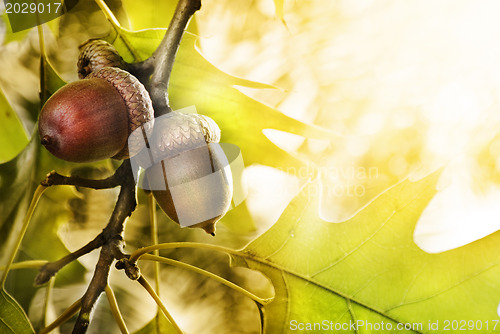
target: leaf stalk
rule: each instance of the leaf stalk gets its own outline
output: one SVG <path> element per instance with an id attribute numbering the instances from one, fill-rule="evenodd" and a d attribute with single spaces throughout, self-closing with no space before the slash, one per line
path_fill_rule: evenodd
<path id="1" fill-rule="evenodd" d="M 182 330 L 180 328 L 176 323 L 174 319 L 168 311 L 166 307 L 161 300 L 154 290 L 144 277 L 145 276 L 140 276 L 138 280 L 138 281 L 145 289 L 151 296 L 155 301 L 164 314 L 175 329 L 179 334 L 183 334 Z"/>
<path id="2" fill-rule="evenodd" d="M 17 252 L 20 247 L 25 234 L 29 225 L 32 216 L 40 198 L 47 187 L 40 184 L 36 189 L 23 221 L 22 227 L 14 246 L 10 255 L 1 279 L 0 282 L 0 288 L 4 288 L 7 277 L 16 256 Z"/>
<path id="3" fill-rule="evenodd" d="M 265 299 L 259 297 L 255 295 L 249 291 L 234 283 L 227 280 L 220 276 L 195 266 L 186 263 L 163 257 L 148 254 L 144 254 L 141 258 L 142 260 L 146 260 L 164 263 L 186 269 L 200 274 L 215 280 L 222 284 L 227 286 L 232 289 L 241 293 L 254 301 L 262 306 L 267 304 L 272 301 L 272 298 Z"/>

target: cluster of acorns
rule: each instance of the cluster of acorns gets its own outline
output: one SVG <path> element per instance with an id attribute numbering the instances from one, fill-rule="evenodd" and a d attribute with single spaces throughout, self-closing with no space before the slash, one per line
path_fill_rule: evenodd
<path id="1" fill-rule="evenodd" d="M 61 159 L 73 162 L 91 162 L 109 158 L 118 159 L 136 159 L 145 170 L 146 187 L 151 190 L 161 208 L 170 218 L 183 226 L 199 227 L 214 236 L 216 222 L 226 213 L 231 203 L 232 191 L 232 179 L 226 156 L 218 143 L 220 139 L 220 131 L 216 123 L 210 118 L 202 115 L 173 112 L 155 119 L 154 112 L 149 94 L 141 82 L 127 71 L 127 65 L 113 47 L 105 41 L 92 40 L 80 46 L 80 56 L 78 62 L 78 73 L 81 80 L 65 85 L 50 97 L 42 108 L 39 118 L 39 131 L 41 142 L 52 154 Z"/>

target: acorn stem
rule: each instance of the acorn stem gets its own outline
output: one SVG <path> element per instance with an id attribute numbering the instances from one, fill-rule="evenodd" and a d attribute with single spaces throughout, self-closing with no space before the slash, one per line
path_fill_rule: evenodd
<path id="1" fill-rule="evenodd" d="M 148 254 L 144 254 L 141 258 L 143 260 L 155 261 L 155 263 L 159 263 L 159 262 L 175 266 L 192 271 L 210 278 L 215 280 L 222 284 L 227 286 L 232 289 L 239 292 L 248 297 L 257 303 L 261 305 L 265 305 L 272 301 L 272 298 L 262 298 L 257 296 L 249 291 L 238 285 L 220 276 L 208 271 L 192 265 L 179 261 L 168 258 L 155 255 Z"/>
<path id="2" fill-rule="evenodd" d="M 152 297 L 165 316 L 171 324 L 174 329 L 180 334 L 183 334 L 183 332 L 180 328 L 175 321 L 160 298 L 145 278 L 141 275 L 138 280 L 138 281 Z"/>
<path id="3" fill-rule="evenodd" d="M 7 277 L 18 251 L 21 246 L 24 236 L 28 228 L 32 216 L 43 193 L 47 188 L 47 186 L 39 185 L 36 189 L 24 218 L 23 221 L 21 230 L 10 253 L 9 259 L 2 275 L 0 279 L 0 289 L 4 288 Z"/>
<path id="4" fill-rule="evenodd" d="M 81 307 L 81 299 L 79 299 L 76 301 L 71 305 L 55 320 L 50 324 L 41 330 L 40 330 L 39 334 L 45 334 L 49 333 L 71 318 L 74 314 L 76 314 Z"/>
<path id="5" fill-rule="evenodd" d="M 110 308 L 114 318 L 122 334 L 129 334 L 129 332 L 126 325 L 122 314 L 119 308 L 117 300 L 115 295 L 109 284 L 105 287 L 105 294 L 107 298 L 110 305 Z"/>
<path id="6" fill-rule="evenodd" d="M 143 255 L 151 252 L 158 249 L 159 250 L 181 248 L 193 248 L 214 250 L 216 251 L 223 252 L 229 255 L 241 255 L 239 251 L 229 248 L 217 245 L 211 244 L 200 243 L 192 242 L 170 242 L 166 243 L 162 243 L 141 248 L 140 248 L 130 254 L 129 263 L 136 263 Z"/>
<path id="7" fill-rule="evenodd" d="M 115 173 L 120 173 L 120 185 L 121 187 L 115 207 L 107 225 L 102 232 L 105 242 L 102 246 L 100 256 L 97 264 L 95 268 L 94 275 L 82 300 L 82 307 L 73 330 L 73 334 L 81 334 L 85 333 L 89 323 L 91 314 L 95 304 L 107 285 L 111 265 L 118 256 L 121 256 L 121 248 L 123 245 L 123 240 L 122 236 L 126 219 L 132 214 L 136 207 L 135 179 L 132 172 L 132 168 L 129 160 L 125 160 L 123 164 L 118 169 Z"/>

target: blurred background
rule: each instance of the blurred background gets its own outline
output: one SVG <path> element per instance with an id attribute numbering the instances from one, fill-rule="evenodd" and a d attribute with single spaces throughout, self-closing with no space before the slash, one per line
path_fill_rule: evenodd
<path id="1" fill-rule="evenodd" d="M 420 219 L 415 232 L 415 242 L 427 252 L 439 252 L 461 246 L 500 229 L 500 19 L 500 1 L 444 0 L 429 1 L 407 0 L 305 0 L 301 1 L 243 0 L 204 0 L 202 8 L 189 28 L 199 36 L 198 48 L 205 57 L 225 72 L 248 79 L 273 85 L 276 89 L 253 89 L 238 87 L 242 92 L 294 118 L 329 129 L 336 135 L 333 141 L 313 140 L 268 129 L 265 133 L 273 142 L 304 162 L 304 167 L 280 170 L 258 165 L 247 166 L 243 175 L 248 188 L 247 206 L 256 228 L 253 237 L 269 228 L 308 179 L 318 173 L 321 180 L 321 217 L 336 224 L 348 220 L 383 191 L 404 179 L 417 180 L 442 167 L 439 191 Z M 238 295 L 214 287 L 214 283 L 184 274 L 174 269 L 165 273 L 164 283 L 166 291 L 177 290 L 171 297 L 172 311 L 191 332 L 221 330 L 255 333 L 258 313 L 251 303 Z M 30 134 L 34 125 L 32 114 L 38 98 L 38 39 L 36 29 L 5 35 L 9 27 L 2 22 L 0 29 L 0 85 Z M 74 10 L 63 17 L 60 26 L 53 22 L 44 26 L 49 58 L 65 80 L 76 81 L 77 45 L 89 38 L 106 35 L 111 28 L 94 2 L 81 0 Z M 74 216 L 73 223 L 62 228 L 60 234 L 70 250 L 75 241 L 100 230 L 106 205 L 111 208 L 113 191 L 98 196 L 82 190 L 71 203 L 79 213 L 83 204 L 104 209 L 84 211 L 83 217 Z M 168 26 L 168 19 L 161 15 L 163 8 L 175 6 L 176 1 L 144 1 L 141 20 L 130 21 L 126 14 L 133 6 L 133 1 L 105 1 L 123 26 L 134 30 Z M 254 292 L 273 293 L 263 278 L 249 271 L 228 269 L 226 257 L 204 255 L 199 262 L 237 282 L 252 282 Z M 148 235 L 148 226 L 139 222 L 147 217 L 146 208 L 140 208 L 126 228 L 140 240 Z M 163 224 L 160 231 L 164 241 L 196 238 L 170 224 Z M 82 286 L 75 286 L 60 296 L 52 311 L 57 314 L 81 293 Z M 138 327 L 155 306 L 146 302 L 146 306 L 132 315 Z M 131 307 L 143 292 L 123 288 L 127 293 L 118 294 Z M 168 256 L 192 262 L 194 256 L 172 251 Z M 250 240 L 246 235 L 237 239 L 221 242 L 241 246 Z M 102 324 L 109 320 L 109 313 L 101 312 Z M 96 258 L 82 259 L 90 267 Z M 193 314 L 199 315 L 199 321 L 191 321 Z M 74 228 L 85 221 L 85 228 Z M 125 283 L 116 278 L 117 287 Z"/>
<path id="2" fill-rule="evenodd" d="M 283 21 L 277 17 L 274 3 L 263 1 L 230 1 L 213 5 L 209 1 L 198 17 L 201 37 L 200 44 L 204 55 L 222 69 L 246 78 L 272 84 L 284 90 L 249 91 L 245 92 L 293 117 L 331 129 L 340 135 L 338 141 L 330 143 L 316 142 L 283 136 L 268 136 L 283 148 L 305 153 L 321 173 L 323 184 L 321 215 L 327 220 L 335 222 L 345 221 L 386 188 L 407 177 L 416 180 L 441 167 L 445 167 L 438 194 L 424 213 L 415 232 L 416 243 L 426 251 L 437 252 L 460 246 L 496 231 L 500 226 L 499 192 L 500 170 L 500 113 L 499 108 L 500 86 L 500 22 L 496 19 L 500 13 L 500 3 L 493 1 L 476 2 L 472 1 L 409 1 L 401 2 L 389 0 L 329 1 L 284 1 Z M 277 171 L 257 167 L 247 169 L 247 176 L 251 178 L 248 205 L 255 210 L 257 218 L 265 221 L 274 219 L 288 198 L 282 189 L 290 190 L 290 179 Z M 311 172 L 309 168 L 290 173 L 302 179 Z"/>

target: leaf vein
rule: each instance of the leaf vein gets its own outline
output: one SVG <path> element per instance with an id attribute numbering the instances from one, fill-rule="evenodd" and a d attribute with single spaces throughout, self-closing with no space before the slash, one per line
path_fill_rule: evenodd
<path id="1" fill-rule="evenodd" d="M 313 273 L 311 277 L 314 277 L 330 269 L 347 258 L 358 250 L 362 247 L 369 241 L 378 233 L 383 229 L 387 222 L 389 222 L 394 215 L 397 211 L 398 210 L 394 210 L 383 223 L 382 223 L 378 229 L 377 229 L 369 236 L 354 248 L 350 251 L 344 254 L 345 255 L 324 268 L 321 269 L 314 273 Z"/>
<path id="2" fill-rule="evenodd" d="M 449 291 L 453 289 L 467 281 L 477 277 L 478 276 L 496 267 L 500 262 L 497 262 L 492 265 L 486 268 L 485 269 L 472 274 L 471 275 L 444 289 L 431 295 L 424 298 L 415 299 L 415 300 L 400 304 L 391 307 L 386 310 L 386 312 L 389 312 L 395 309 L 405 306 L 425 301 L 429 300 Z"/>
<path id="3" fill-rule="evenodd" d="M 325 284 L 312 280 L 312 277 L 307 276 L 287 269 L 283 267 L 278 264 L 266 259 L 259 258 L 252 254 L 246 251 L 245 251 L 235 256 L 245 257 L 251 261 L 253 261 L 277 270 L 281 271 L 282 275 L 285 273 L 303 280 L 330 292 L 338 296 L 367 309 L 384 317 L 396 323 L 402 323 L 390 315 L 387 314 L 388 310 L 385 311 L 377 309 L 357 300 L 352 297 L 348 296 L 343 293 L 325 285 Z M 415 331 L 416 334 L 421 332 Z M 286 289 L 288 292 L 288 287 Z M 288 302 L 287 305 L 288 308 Z"/>

